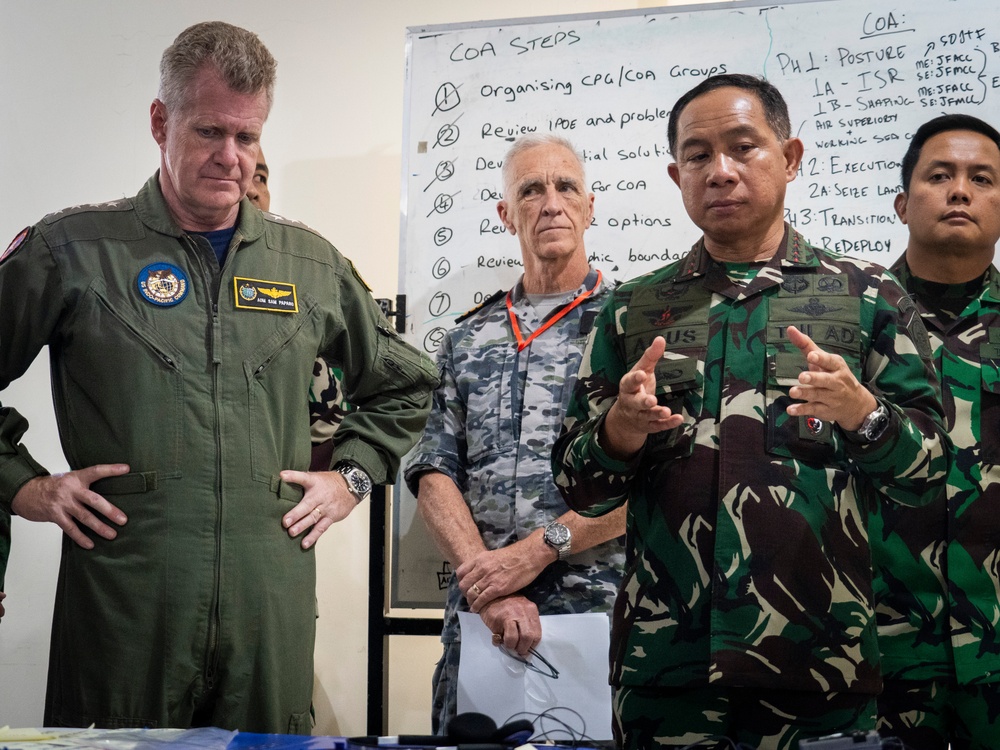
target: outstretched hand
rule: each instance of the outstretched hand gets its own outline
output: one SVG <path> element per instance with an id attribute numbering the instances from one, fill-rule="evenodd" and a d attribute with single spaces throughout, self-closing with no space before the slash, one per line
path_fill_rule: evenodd
<path id="1" fill-rule="evenodd" d="M 672 412 L 668 407 L 658 405 L 656 394 L 656 366 L 663 356 L 666 347 L 664 338 L 657 336 L 633 368 L 620 379 L 618 398 L 610 409 L 604 422 L 603 434 L 599 438 L 600 444 L 611 457 L 624 459 L 630 457 L 641 449 L 648 435 L 675 428 L 683 424 L 683 416 Z"/>
<path id="2" fill-rule="evenodd" d="M 854 431 L 860 428 L 866 416 L 877 408 L 877 401 L 868 389 L 858 381 L 842 356 L 824 351 L 808 336 L 792 326 L 786 329 L 789 340 L 803 353 L 809 369 L 798 376 L 799 385 L 790 388 L 789 395 L 800 402 L 787 407 L 787 413 L 792 416 L 812 416 L 837 423 L 843 430 Z"/>

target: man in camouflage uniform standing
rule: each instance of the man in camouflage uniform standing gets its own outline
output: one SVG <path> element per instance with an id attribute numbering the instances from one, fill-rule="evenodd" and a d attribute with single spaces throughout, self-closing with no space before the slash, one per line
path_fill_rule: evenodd
<path id="1" fill-rule="evenodd" d="M 1000 748 L 1000 636 L 995 625 L 1000 604 L 1000 517 L 991 504 L 1000 502 L 1000 275 L 992 264 L 1000 230 L 1000 133 L 986 122 L 967 115 L 945 115 L 925 123 L 915 132 L 902 162 L 902 191 L 894 199 L 897 213 L 910 232 L 906 252 L 892 268 L 916 304 L 930 333 L 934 359 L 942 384 L 945 419 L 956 451 L 946 490 L 929 506 L 906 510 L 885 503 L 870 527 L 876 575 L 877 612 L 885 685 L 879 700 L 880 732 L 898 737 L 914 750 L 945 750 L 950 743 L 953 748 Z"/>
<path id="2" fill-rule="evenodd" d="M 948 467 L 948 450 L 925 332 L 914 307 L 892 276 L 876 265 L 832 255 L 811 246 L 783 221 L 786 184 L 795 178 L 804 148 L 791 136 L 786 104 L 772 84 L 747 75 L 724 75 L 707 79 L 678 100 L 669 119 L 670 176 L 680 187 L 686 212 L 705 234 L 684 259 L 621 286 L 599 315 L 553 459 L 556 481 L 571 507 L 594 516 L 630 502 L 626 573 L 614 613 L 611 654 L 616 740 L 625 748 L 685 745 L 723 735 L 759 748 L 795 748 L 799 739 L 840 731 L 873 729 L 880 681 L 866 524 L 874 502 L 927 503 L 942 486 Z"/>
<path id="3" fill-rule="evenodd" d="M 611 287 L 598 271 L 589 267 L 583 236 L 592 219 L 594 195 L 586 190 L 582 161 L 568 142 L 555 136 L 531 136 L 515 142 L 503 161 L 503 193 L 497 209 L 507 230 L 519 239 L 525 272 L 516 286 L 460 319 L 443 342 L 437 359 L 442 378 L 424 434 L 406 470 L 406 481 L 418 499 L 418 507 L 443 555 L 456 570 L 449 587 L 443 634 L 444 653 L 434 676 L 434 730 L 443 733 L 456 712 L 460 641 L 458 610 L 477 612 L 493 633 L 493 643 L 525 655 L 543 639 L 538 615 L 610 610 L 623 571 L 624 508 L 600 519 L 585 519 L 568 509 L 552 482 L 550 458 L 590 328 Z"/>

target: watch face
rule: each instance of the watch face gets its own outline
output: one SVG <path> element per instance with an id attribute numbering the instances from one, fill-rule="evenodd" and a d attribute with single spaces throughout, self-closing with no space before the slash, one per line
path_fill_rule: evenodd
<path id="1" fill-rule="evenodd" d="M 370 492 L 371 488 L 371 482 L 364 474 L 357 470 L 355 470 L 348 475 L 348 478 L 353 488 L 360 494 L 364 495 Z"/>
<path id="2" fill-rule="evenodd" d="M 565 525 L 558 523 L 554 523 L 545 529 L 545 540 L 551 545 L 557 547 L 564 545 L 570 541 L 570 534 L 569 530 Z"/>

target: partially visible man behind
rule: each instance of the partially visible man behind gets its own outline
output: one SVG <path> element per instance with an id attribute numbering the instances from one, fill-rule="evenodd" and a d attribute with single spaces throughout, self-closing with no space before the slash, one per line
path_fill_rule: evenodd
<path id="1" fill-rule="evenodd" d="M 670 177 L 678 184 L 687 213 L 705 235 L 682 260 L 619 287 L 598 318 L 553 460 L 557 483 L 571 507 L 593 516 L 629 503 L 628 569 L 615 610 L 611 653 L 617 740 L 622 748 L 680 747 L 722 736 L 760 748 L 797 748 L 798 739 L 841 731 L 873 729 L 880 681 L 867 524 L 873 502 L 926 503 L 942 488 L 948 466 L 948 451 L 925 331 L 910 299 L 881 267 L 817 250 L 783 221 L 786 185 L 796 177 L 804 146 L 791 134 L 787 106 L 774 85 L 747 75 L 723 75 L 707 79 L 677 100 L 669 119 Z"/>
<path id="2" fill-rule="evenodd" d="M 956 451 L 945 493 L 929 506 L 908 510 L 885 504 L 871 529 L 876 574 L 877 609 L 885 685 L 879 700 L 880 732 L 898 737 L 914 750 L 1000 747 L 1000 634 L 996 628 L 1000 605 L 1000 329 L 1000 275 L 992 264 L 1000 231 L 1000 132 L 985 122 L 969 115 L 945 115 L 926 122 L 915 132 L 902 162 L 902 192 L 895 197 L 895 209 L 909 231 L 908 248 L 892 268 L 918 307 L 931 337 L 933 358 L 941 380 L 946 423 Z"/>
<path id="3" fill-rule="evenodd" d="M 21 444 L 27 421 L 10 405 L 0 411 L 0 503 L 29 520 L 55 522 L 65 532 L 54 617 L 44 722 L 49 726 L 214 726 L 258 732 L 310 732 L 315 624 L 315 541 L 366 497 L 372 482 L 387 482 L 422 427 L 436 379 L 432 364 L 398 339 L 350 264 L 328 242 L 304 226 L 262 213 L 246 198 L 273 95 L 275 61 L 254 33 L 216 21 L 185 29 L 162 55 L 160 93 L 150 107 L 151 132 L 160 150 L 160 169 L 133 198 L 66 209 L 21 232 L 0 260 L 0 389 L 22 375 L 43 346 L 49 345 L 56 417 L 70 472 L 50 477 Z M 345 421 L 338 435 L 336 471 L 309 473 L 310 447 L 305 418 L 307 373 L 318 354 L 343 362 L 364 417 Z"/>
<path id="4" fill-rule="evenodd" d="M 346 402 L 343 391 L 343 372 L 341 368 L 330 364 L 319 356 L 313 364 L 312 377 L 308 393 L 310 432 L 312 444 L 312 456 L 309 468 L 314 471 L 324 471 L 330 468 L 334 449 L 333 436 L 352 406 Z M 259 149 L 255 171 L 247 192 L 247 198 L 262 211 L 270 211 L 269 169 L 262 150 Z"/>
<path id="5" fill-rule="evenodd" d="M 524 272 L 516 286 L 463 317 L 444 339 L 437 359 L 442 378 L 424 434 L 405 471 L 406 482 L 418 499 L 419 511 L 441 551 L 456 571 L 450 580 L 442 639 L 445 649 L 434 675 L 433 727 L 443 733 L 456 712 L 460 647 L 458 611 L 475 611 L 494 634 L 493 643 L 525 655 L 543 639 L 539 615 L 609 610 L 622 575 L 624 508 L 601 519 L 585 519 L 567 508 L 552 481 L 550 454 L 576 377 L 586 338 L 611 286 L 588 262 L 583 236 L 593 217 L 593 194 L 588 192 L 581 159 L 567 140 L 554 136 L 530 136 L 517 140 L 503 159 L 503 198 L 496 208 L 508 232 L 519 239 Z"/>
<path id="6" fill-rule="evenodd" d="M 258 154 L 253 175 L 246 193 L 247 198 L 262 211 L 270 211 L 269 169 L 264 156 L 262 149 L 258 147 Z"/>

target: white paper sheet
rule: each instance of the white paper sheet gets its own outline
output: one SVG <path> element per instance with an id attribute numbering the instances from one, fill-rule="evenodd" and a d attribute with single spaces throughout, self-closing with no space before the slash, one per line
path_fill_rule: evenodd
<path id="1" fill-rule="evenodd" d="M 500 726 L 512 717 L 534 719 L 533 715 L 561 707 L 568 707 L 579 713 L 586 727 L 569 712 L 559 711 L 554 714 L 571 725 L 576 732 L 597 740 L 611 740 L 611 688 L 608 683 L 610 632 L 609 617 L 603 613 L 588 613 L 540 616 L 543 637 L 536 649 L 559 673 L 556 679 L 536 673 L 505 654 L 492 643 L 492 634 L 477 614 L 459 612 L 462 639 L 457 708 L 459 713 L 474 711 L 488 715 Z M 545 665 L 530 657 L 542 671 L 548 671 Z M 535 721 L 537 731 L 541 731 L 540 722 Z"/>

